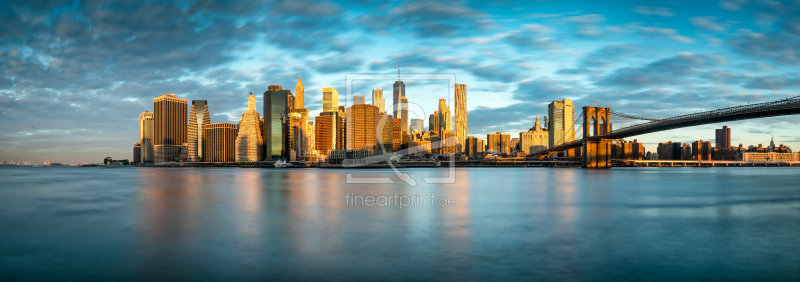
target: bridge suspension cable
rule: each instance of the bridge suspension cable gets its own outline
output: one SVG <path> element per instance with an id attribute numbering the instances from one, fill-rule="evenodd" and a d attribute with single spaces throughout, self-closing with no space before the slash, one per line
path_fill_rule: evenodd
<path id="1" fill-rule="evenodd" d="M 624 118 L 639 120 L 658 121 L 660 121 L 660 119 L 651 118 L 639 117 L 631 115 L 618 112 L 611 110 L 610 113 L 611 115 Z"/>

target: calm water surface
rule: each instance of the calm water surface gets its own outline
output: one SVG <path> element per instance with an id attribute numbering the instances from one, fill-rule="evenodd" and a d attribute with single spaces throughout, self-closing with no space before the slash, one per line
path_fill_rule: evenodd
<path id="1" fill-rule="evenodd" d="M 561 281 L 640 280 L 755 280 L 800 281 L 800 168 L 616 168 L 608 170 L 588 170 L 565 168 L 474 168 L 456 169 L 456 184 L 425 184 L 420 177 L 447 177 L 447 169 L 407 169 L 419 183 L 415 188 L 401 181 L 394 184 L 346 184 L 345 175 L 352 172 L 357 177 L 394 177 L 390 170 L 132 168 L 0 167 L 0 280 L 142 280 L 146 281 L 205 280 L 426 280 L 467 281 L 557 280 Z M 365 196 L 431 194 L 455 199 L 453 207 L 348 207 L 346 193 Z"/>

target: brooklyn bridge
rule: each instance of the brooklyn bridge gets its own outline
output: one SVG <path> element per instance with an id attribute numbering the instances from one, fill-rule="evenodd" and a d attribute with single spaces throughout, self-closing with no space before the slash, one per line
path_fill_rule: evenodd
<path id="1" fill-rule="evenodd" d="M 608 108 L 585 106 L 581 115 L 577 118 L 581 123 L 576 122 L 577 128 L 569 129 L 574 132 L 578 132 L 580 137 L 573 141 L 565 142 L 554 147 L 532 153 L 531 156 L 543 159 L 557 153 L 576 148 L 581 148 L 582 168 L 610 168 L 612 164 L 611 153 L 611 144 L 613 140 L 650 133 L 714 123 L 778 116 L 800 114 L 800 96 L 770 102 L 751 104 L 678 116 L 664 119 L 644 118 L 616 112 Z M 631 119 L 646 120 L 649 122 L 611 130 L 611 116 Z"/>

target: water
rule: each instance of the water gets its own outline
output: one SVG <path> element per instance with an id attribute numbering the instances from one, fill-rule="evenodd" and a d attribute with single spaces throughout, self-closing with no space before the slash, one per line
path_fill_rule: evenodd
<path id="1" fill-rule="evenodd" d="M 567 168 L 457 168 L 454 184 L 346 184 L 344 175 L 354 172 L 356 177 L 394 177 L 390 170 L 128 168 L 0 167 L 0 280 L 144 280 L 148 281 L 203 280 L 445 280 L 449 281 L 578 280 L 767 280 L 800 281 L 800 180 L 798 168 L 616 168 L 609 170 L 587 170 Z M 366 196 L 433 194 L 454 199 L 454 206 L 380 207 L 347 206 L 346 194 Z M 447 177 L 447 169 L 407 169 L 418 182 L 423 177 Z"/>

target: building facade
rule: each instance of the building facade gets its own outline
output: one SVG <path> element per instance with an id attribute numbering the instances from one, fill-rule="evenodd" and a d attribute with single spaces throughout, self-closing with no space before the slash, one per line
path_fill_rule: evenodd
<path id="1" fill-rule="evenodd" d="M 174 94 L 164 94 L 154 99 L 154 137 L 153 141 L 154 155 L 154 161 L 159 162 L 176 161 L 180 160 L 181 147 L 187 146 L 188 128 L 188 100 L 179 98 Z"/>
<path id="2" fill-rule="evenodd" d="M 383 89 L 375 88 L 377 89 L 373 89 L 372 94 L 372 105 L 378 107 L 379 109 L 379 113 L 382 114 L 386 112 L 385 105 L 385 100 L 383 97 Z"/>
<path id="3" fill-rule="evenodd" d="M 534 152 L 547 149 L 549 145 L 549 132 L 541 126 L 540 120 L 538 115 L 537 115 L 534 126 L 530 128 L 528 132 L 521 132 L 519 137 L 520 151 L 525 152 L 526 156 Z"/>
<path id="4" fill-rule="evenodd" d="M 398 80 L 393 85 L 393 101 L 392 99 L 393 105 L 393 118 L 400 118 L 402 119 L 400 111 L 400 98 L 406 97 L 405 92 L 405 86 L 403 82 L 404 81 L 400 81 L 399 74 L 399 69 L 398 72 Z"/>
<path id="5" fill-rule="evenodd" d="M 203 130 L 204 126 L 210 124 L 210 118 L 207 101 L 203 100 L 193 100 L 191 106 L 188 128 L 188 160 L 194 162 L 199 161 L 203 161 L 203 142 L 204 138 L 203 135 L 204 131 Z"/>
<path id="6" fill-rule="evenodd" d="M 293 108 L 296 109 L 304 109 L 304 86 L 302 83 L 301 77 L 299 75 L 296 83 L 294 100 L 294 104 Z"/>
<path id="7" fill-rule="evenodd" d="M 203 145 L 204 155 L 203 162 L 236 162 L 236 145 L 237 137 L 239 132 L 237 124 L 227 123 L 214 123 L 206 125 L 203 129 L 203 136 L 204 140 Z"/>
<path id="8" fill-rule="evenodd" d="M 572 103 L 572 100 L 568 99 L 564 99 L 561 101 L 556 100 L 550 103 L 548 107 L 548 113 L 549 149 L 559 145 L 570 142 L 575 141 L 574 122 L 574 118 L 575 110 Z"/>
<path id="9" fill-rule="evenodd" d="M 269 90 L 264 93 L 264 120 L 262 132 L 264 143 L 264 155 L 263 159 L 269 161 L 288 158 L 290 149 L 288 146 L 286 133 L 288 130 L 289 122 L 288 117 L 291 110 L 290 105 L 292 105 L 292 95 L 289 90 L 282 89 L 280 85 L 270 85 Z"/>
<path id="10" fill-rule="evenodd" d="M 235 162 L 253 162 L 260 161 L 263 152 L 264 144 L 261 131 L 262 121 L 259 114 L 256 110 L 256 101 L 255 97 L 251 92 L 248 98 L 248 108 L 243 114 L 238 126 L 238 131 L 235 144 Z"/>
<path id="11" fill-rule="evenodd" d="M 492 134 L 487 134 L 486 145 L 487 143 L 487 150 L 508 155 L 511 153 L 510 148 L 510 134 L 503 134 L 500 132 Z"/>
<path id="12" fill-rule="evenodd" d="M 455 84 L 455 132 L 458 138 L 460 144 L 463 144 L 468 135 L 467 103 L 467 89 L 466 84 Z M 459 146 L 458 151 L 460 152 L 464 151 L 463 146 Z"/>
<path id="13" fill-rule="evenodd" d="M 745 161 L 800 161 L 800 153 L 781 153 L 771 152 L 763 153 L 747 152 L 743 152 L 738 160 Z"/>
<path id="14" fill-rule="evenodd" d="M 332 87 L 324 87 L 323 90 L 323 112 L 327 112 L 338 111 L 339 104 L 338 101 L 338 91 Z"/>
<path id="15" fill-rule="evenodd" d="M 140 114 L 140 145 L 141 143 L 140 159 L 135 159 L 134 162 L 143 163 L 151 163 L 155 161 L 154 154 L 154 146 L 153 142 L 154 136 L 154 113 L 146 111 Z"/>
<path id="16" fill-rule="evenodd" d="M 711 143 L 708 141 L 699 140 L 692 143 L 692 151 L 694 160 L 711 160 L 712 150 Z"/>
<path id="17" fill-rule="evenodd" d="M 346 150 L 370 149 L 374 148 L 377 143 L 376 132 L 377 134 L 377 128 L 378 108 L 375 106 L 364 104 L 350 106 L 346 112 Z"/>
<path id="18" fill-rule="evenodd" d="M 727 149 L 731 147 L 731 131 L 729 127 L 725 126 L 724 126 L 720 129 L 716 129 L 715 132 L 715 147 L 719 149 Z"/>

